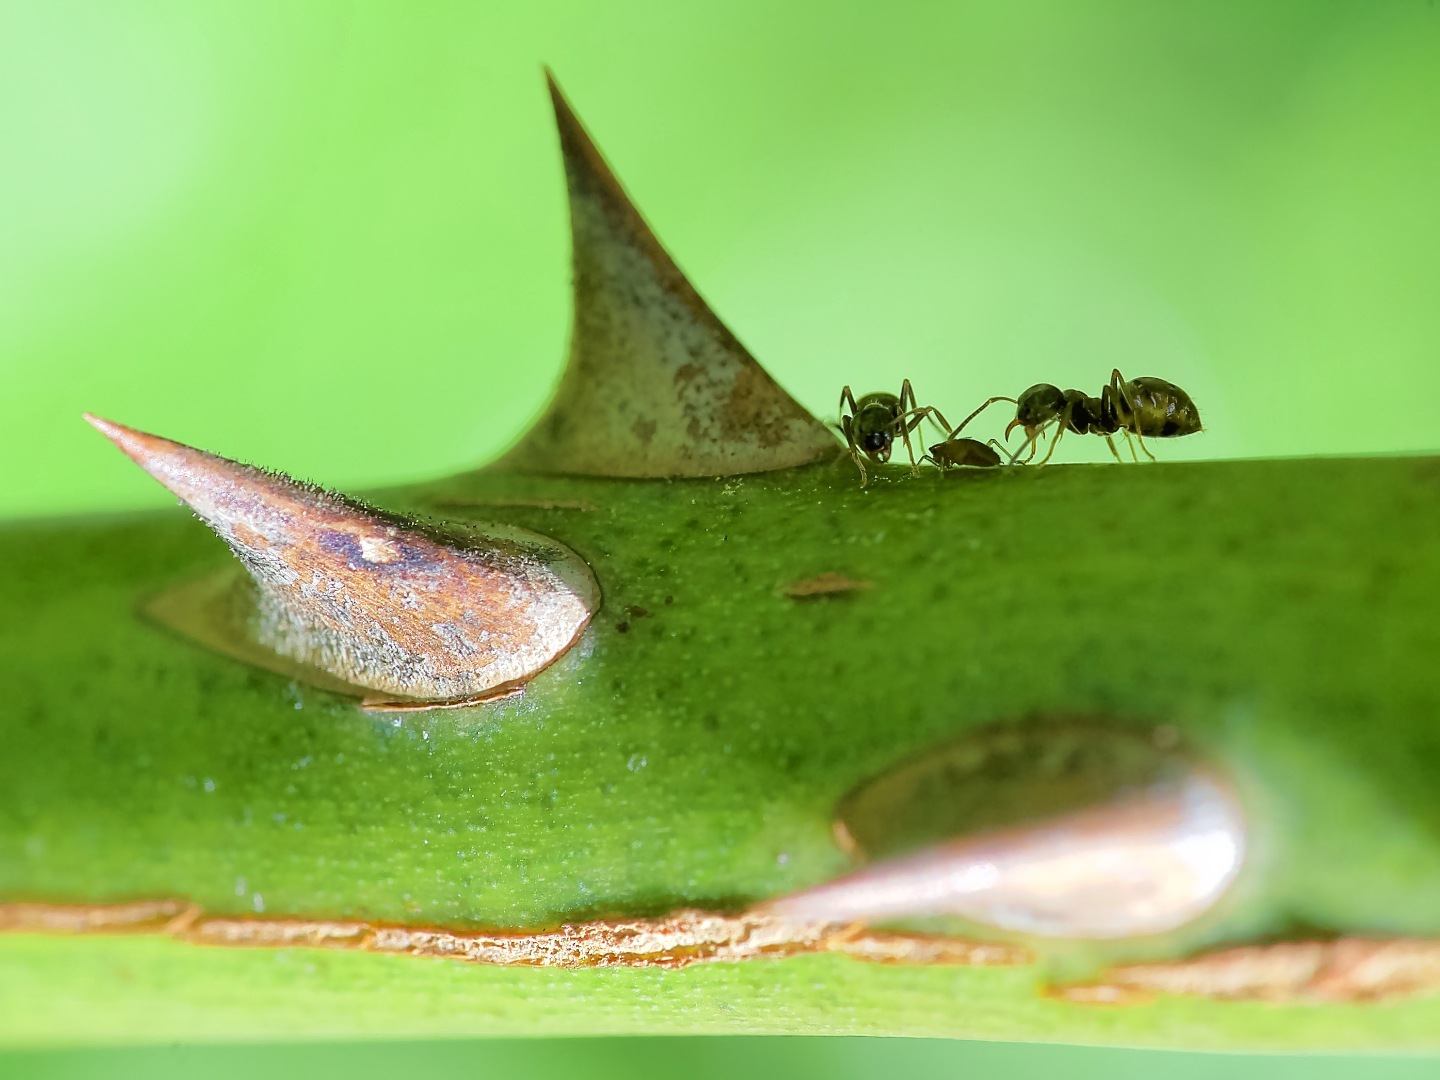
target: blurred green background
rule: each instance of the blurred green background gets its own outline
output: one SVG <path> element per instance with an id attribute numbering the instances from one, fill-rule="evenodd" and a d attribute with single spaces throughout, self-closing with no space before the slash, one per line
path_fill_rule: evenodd
<path id="1" fill-rule="evenodd" d="M 561 171 L 539 65 L 549 62 L 643 210 L 711 303 L 773 373 L 818 415 L 833 416 L 840 386 L 895 389 L 903 376 L 951 415 L 1041 379 L 1096 390 L 1113 368 L 1176 380 L 1197 398 L 1209 431 L 1163 448 L 1171 458 L 1435 450 L 1440 435 L 1440 12 L 1432 0 L 1288 0 L 1158 4 L 1147 0 L 996 0 L 926 4 L 585 2 L 352 4 L 344 2 L 0 2 L 0 418 L 13 450 L 0 467 L 0 513 L 14 516 L 163 504 L 168 497 L 78 421 L 82 409 L 348 489 L 445 473 L 483 461 L 513 440 L 542 406 L 559 370 L 567 331 L 567 227 Z M 1104 443 L 1072 437 L 1068 455 L 1100 459 Z"/>
<path id="2" fill-rule="evenodd" d="M 1179 381 L 1199 402 L 1208 432 L 1162 448 L 1166 458 L 1435 451 L 1440 437 L 1440 11 L 1433 0 L 1156 3 L 1137 0 L 997 0 L 925 4 L 574 2 L 397 4 L 0 1 L 0 415 L 11 451 L 0 465 L 0 517 L 165 505 L 168 497 L 78 421 L 82 409 L 350 490 L 474 466 L 512 442 L 541 408 L 559 372 L 567 327 L 567 229 L 563 183 L 539 65 L 549 63 L 652 224 L 716 309 L 778 379 L 817 414 L 831 418 L 840 386 L 895 389 L 903 376 L 954 418 L 984 398 L 1044 380 L 1096 390 L 1112 368 Z M 344 1074 L 494 1074 L 882 1076 L 898 1072 L 1203 1076 L 1222 1059 L 1057 1048 L 834 1040 L 629 1040 L 0 1055 L 0 1073 L 17 1076 Z M 1224 1058 L 1226 1072 L 1257 1076 L 1434 1075 L 1434 1062 Z M 1104 443 L 1071 437 L 1064 458 L 1099 460 Z"/>

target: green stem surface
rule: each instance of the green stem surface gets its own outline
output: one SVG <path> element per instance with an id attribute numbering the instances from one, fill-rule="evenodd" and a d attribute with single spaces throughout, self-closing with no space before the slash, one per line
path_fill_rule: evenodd
<path id="1" fill-rule="evenodd" d="M 443 518 L 513 522 L 565 542 L 592 565 L 605 600 L 585 640 L 514 699 L 466 710 L 387 716 L 208 651 L 139 615 L 149 597 L 232 561 L 220 540 L 180 513 L 9 525 L 0 534 L 0 898 L 79 902 L 178 896 L 220 912 L 342 917 L 454 927 L 519 928 L 689 906 L 729 910 L 833 877 L 852 866 L 831 835 L 833 806 L 852 785 L 940 742 L 987 724 L 1079 716 L 1147 729 L 1166 723 L 1236 781 L 1252 826 L 1250 857 L 1231 895 L 1200 921 L 1162 938 L 1097 945 L 1034 942 L 1036 964 L 1010 969 L 885 967 L 832 956 L 697 966 L 683 971 L 495 969 L 449 961 L 308 950 L 224 950 L 151 939 L 0 937 L 0 1039 L 15 1042 L 329 1034 L 788 1031 L 933 1035 L 1207 1047 L 1437 1046 L 1440 1000 L 1280 1005 L 1171 997 L 1123 1007 L 1082 1006 L 1044 995 L 1051 982 L 1090 977 L 1110 962 L 1173 958 L 1235 942 L 1340 934 L 1440 936 L 1440 466 L 1435 459 L 1315 460 L 1145 466 L 1071 466 L 939 474 L 886 470 L 863 491 L 847 462 L 721 480 L 635 481 L 473 473 L 376 497 L 383 506 Z M 873 587 L 804 601 L 786 597 L 783 586 L 832 571 Z M 985 928 L 947 923 L 928 928 L 999 938 Z"/>

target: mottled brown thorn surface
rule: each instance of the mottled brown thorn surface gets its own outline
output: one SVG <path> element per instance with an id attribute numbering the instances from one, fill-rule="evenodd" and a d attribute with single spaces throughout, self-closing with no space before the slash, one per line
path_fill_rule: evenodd
<path id="1" fill-rule="evenodd" d="M 836 438 L 777 384 L 701 298 L 643 220 L 552 78 L 549 82 L 567 180 L 573 243 L 573 320 L 567 367 L 547 412 L 497 466 L 520 471 L 638 477 L 726 475 L 770 470 L 806 463 L 835 452 Z"/>
<path id="2" fill-rule="evenodd" d="M 86 414 L 86 419 L 142 468 L 185 503 L 227 543 L 253 579 L 253 589 L 234 604 L 226 591 L 198 582 L 152 604 L 151 612 L 202 641 L 270 667 L 261 650 L 329 677 L 336 686 L 354 688 L 378 707 L 413 707 L 417 703 L 471 703 L 512 693 L 575 644 L 599 604 L 599 589 L 588 567 L 574 552 L 543 536 L 510 526 L 474 523 L 443 539 L 411 522 L 385 516 L 337 494 Z M 227 616 L 241 627 L 231 637 L 210 630 Z M 226 649 L 226 642 L 242 636 L 251 642 Z"/>

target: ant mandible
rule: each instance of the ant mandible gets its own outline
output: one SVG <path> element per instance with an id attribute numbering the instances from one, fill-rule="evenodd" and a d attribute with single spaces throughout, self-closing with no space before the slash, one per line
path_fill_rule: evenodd
<path id="1" fill-rule="evenodd" d="M 1057 428 L 1041 465 L 1048 463 L 1062 435 L 1068 430 L 1080 434 L 1094 433 L 1103 436 L 1117 461 L 1122 460 L 1110 435 L 1123 432 L 1128 443 L 1132 432 L 1149 459 L 1156 460 L 1144 443 L 1144 437 L 1169 438 L 1192 434 L 1202 430 L 1198 409 L 1186 391 L 1169 381 L 1147 376 L 1126 381 L 1117 368 L 1097 399 L 1074 389 L 1062 391 L 1052 384 L 1038 384 L 1025 390 L 1018 399 L 1001 396 L 992 397 L 970 414 L 952 434 L 952 438 L 983 410 L 999 400 L 1017 404 L 1015 419 L 1006 427 L 1006 438 L 1017 425 L 1024 429 L 1027 439 L 1010 458 L 1012 465 L 1028 447 L 1027 463 L 1038 451 L 1038 439 L 1053 422 Z M 1130 448 L 1133 459 L 1139 461 L 1132 442 Z"/>
<path id="2" fill-rule="evenodd" d="M 927 417 L 947 430 L 949 426 L 933 407 L 918 407 L 910 381 L 905 379 L 899 395 L 877 392 L 864 395 L 857 401 L 848 385 L 842 389 L 839 406 L 840 418 L 839 428 L 846 440 L 849 454 L 860 472 L 862 488 L 867 485 L 868 478 L 862 454 L 876 464 L 888 463 L 896 439 L 901 439 L 907 448 L 913 472 L 918 469 L 910 436 Z"/>

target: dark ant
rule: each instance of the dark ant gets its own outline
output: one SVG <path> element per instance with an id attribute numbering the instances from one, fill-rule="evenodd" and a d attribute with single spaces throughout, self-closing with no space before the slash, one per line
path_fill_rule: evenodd
<path id="1" fill-rule="evenodd" d="M 1080 434 L 1094 433 L 1103 436 L 1117 461 L 1122 460 L 1110 435 L 1122 432 L 1129 443 L 1132 432 L 1149 459 L 1156 460 L 1144 443 L 1144 437 L 1169 438 L 1192 434 L 1202 430 L 1198 409 L 1183 388 L 1162 379 L 1147 377 L 1125 380 L 1117 368 L 1097 399 L 1074 389 L 1062 391 L 1052 384 L 1038 384 L 1025 390 L 1018 399 L 1001 396 L 992 397 L 971 413 L 952 434 L 952 438 L 983 410 L 999 400 L 1017 404 L 1015 419 L 1006 427 L 1006 439 L 1017 425 L 1025 429 L 1026 441 L 1008 459 L 1012 465 L 1027 448 L 1031 450 L 1025 462 L 1034 459 L 1040 435 L 1053 422 L 1057 429 L 1041 465 L 1048 463 L 1062 435 L 1068 430 Z M 1134 445 L 1130 443 L 1132 458 L 1138 461 Z"/>
<path id="2" fill-rule="evenodd" d="M 899 396 L 883 392 L 868 393 L 857 401 L 848 385 L 842 389 L 839 406 L 840 418 L 839 428 L 846 440 L 849 453 L 861 474 L 861 487 L 867 486 L 868 478 L 862 454 L 876 464 L 888 463 L 896 438 L 904 441 L 913 471 L 918 469 L 910 436 L 927 417 L 949 430 L 933 407 L 918 407 L 910 381 L 905 379 Z"/>

